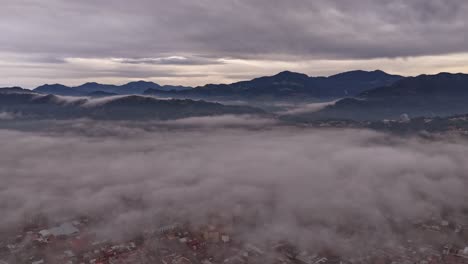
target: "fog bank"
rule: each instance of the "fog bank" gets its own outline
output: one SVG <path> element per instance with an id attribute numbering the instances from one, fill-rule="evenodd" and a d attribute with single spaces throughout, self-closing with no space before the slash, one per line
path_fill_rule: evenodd
<path id="1" fill-rule="evenodd" d="M 205 223 L 214 215 L 228 219 L 235 218 L 239 237 L 261 243 L 284 238 L 307 248 L 332 246 L 351 253 L 355 244 L 391 243 L 405 238 L 410 231 L 405 228 L 418 221 L 463 217 L 467 209 L 468 142 L 462 140 L 442 141 L 427 141 L 415 138 L 398 138 L 366 130 L 324 130 L 290 127 L 274 127 L 274 123 L 263 120 L 262 126 L 251 126 L 256 123 L 251 119 L 245 124 L 234 117 L 229 117 L 223 122 L 234 121 L 235 127 L 217 127 L 207 118 L 148 124 L 101 122 L 78 120 L 73 123 L 53 123 L 39 132 L 0 129 L 0 143 L 2 151 L 0 158 L 0 209 L 3 213 L 0 219 L 0 230 L 7 230 L 24 222 L 31 217 L 41 213 L 53 222 L 79 215 L 88 215 L 102 219 L 102 225 L 95 227 L 99 234 L 106 237 L 121 237 L 139 232 L 143 228 L 174 222 Z M 173 124 L 192 127 L 190 129 L 176 129 Z"/>

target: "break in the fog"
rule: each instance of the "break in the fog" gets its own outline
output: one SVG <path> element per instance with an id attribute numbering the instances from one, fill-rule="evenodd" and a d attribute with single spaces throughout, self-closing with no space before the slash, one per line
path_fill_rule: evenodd
<path id="1" fill-rule="evenodd" d="M 57 232 L 74 223 L 79 238 L 87 237 L 93 243 L 116 241 L 139 241 L 138 255 L 145 250 L 153 250 L 153 261 L 166 253 L 159 247 L 149 245 L 166 243 L 185 244 L 200 235 L 206 250 L 226 254 L 206 261 L 232 263 L 236 259 L 254 258 L 261 261 L 281 259 L 278 242 L 298 249 L 296 258 L 315 255 L 342 256 L 341 260 L 371 258 L 377 252 L 392 252 L 400 257 L 408 247 L 420 254 L 432 254 L 432 248 L 443 247 L 444 243 L 460 241 L 460 224 L 467 219 L 468 142 L 462 139 L 428 140 L 414 137 L 400 138 L 367 130 L 311 129 L 276 125 L 266 119 L 260 122 L 234 117 L 218 117 L 154 123 L 74 121 L 48 122 L 40 132 L 30 132 L 25 124 L 22 131 L 4 129 L 0 131 L 0 142 L 2 153 L 0 157 L 0 209 L 2 213 L 0 228 L 3 242 L 27 225 L 35 227 L 23 234 L 15 247 L 25 246 L 39 238 L 30 238 L 38 231 Z M 202 258 L 201 253 L 189 247 L 188 253 L 180 253 L 187 260 Z M 183 231 L 166 234 L 176 226 Z M 180 246 L 168 244 L 174 250 Z"/>

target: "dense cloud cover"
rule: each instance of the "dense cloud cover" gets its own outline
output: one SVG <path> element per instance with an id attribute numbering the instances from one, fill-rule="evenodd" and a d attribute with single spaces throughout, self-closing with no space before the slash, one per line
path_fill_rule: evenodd
<path id="1" fill-rule="evenodd" d="M 123 0 L 89 0 L 77 1 L 55 0 L 5 0 L 0 11 L 0 68 L 3 75 L 0 85 L 39 85 L 46 82 L 61 82 L 77 85 L 85 81 L 95 81 L 119 83 L 133 79 L 152 79 L 161 83 L 200 85 L 210 82 L 225 82 L 274 73 L 286 69 L 304 72 L 313 75 L 330 74 L 358 68 L 369 69 L 380 68 L 405 75 L 426 72 L 466 70 L 467 39 L 466 34 L 468 3 L 463 0 L 398 0 L 394 1 L 374 0 L 343 1 L 339 0 L 295 1 L 266 0 L 188 1 L 140 0 L 131 2 Z M 437 63 L 432 63 L 433 59 L 403 60 L 392 61 L 385 58 L 401 58 L 441 55 Z M 451 57 L 446 54 L 458 54 Z"/>
<path id="2" fill-rule="evenodd" d="M 4 129 L 0 130 L 0 143 L 2 150 L 0 157 L 0 209 L 2 213 L 0 229 L 5 230 L 25 221 L 29 217 L 41 213 L 54 221 L 82 214 L 102 218 L 103 224 L 97 228 L 101 236 L 118 237 L 136 233 L 146 227 L 164 224 L 172 221 L 202 223 L 208 221 L 209 215 L 241 218 L 238 235 L 260 243 L 276 239 L 287 239 L 308 248 L 332 245 L 346 251 L 358 243 L 362 249 L 366 243 L 392 243 L 403 238 L 406 232 L 405 227 L 416 221 L 461 216 L 467 205 L 468 142 L 461 140 L 431 142 L 414 138 L 398 138 L 366 130 L 322 130 L 292 127 L 277 127 L 265 121 L 260 127 L 249 119 L 241 126 L 243 118 L 228 117 L 223 123 L 218 116 L 216 121 L 208 122 L 208 118 L 144 124 L 139 123 L 79 121 L 43 123 L 41 132 L 30 132 L 31 124 L 22 126 L 22 131 Z"/>
<path id="3" fill-rule="evenodd" d="M 466 1 L 460 0 L 445 1 L 441 0 L 379 1 L 362 0 L 350 2 L 333 0 L 307 1 L 236 0 L 222 1 L 205 0 L 201 1 L 159 1 L 142 0 L 135 2 L 124 1 L 90 0 L 75 2 L 56 0 L 41 1 L 33 0 L 10 1 L 6 0 L 0 10 L 2 39 L 0 46 L 3 51 L 27 53 L 43 53 L 53 58 L 68 57 L 98 57 L 153 58 L 159 54 L 181 53 L 213 55 L 217 57 L 232 56 L 236 57 L 291 55 L 321 57 L 370 58 L 442 54 L 467 51 L 468 44 L 464 34 L 467 19 L 465 15 L 468 7 Z M 182 63 L 176 56 L 172 59 L 150 60 L 128 60 L 133 63 Z M 187 60 L 187 64 L 199 63 L 206 64 L 206 60 Z M 53 40 L 67 40 L 66 46 L 62 42 Z"/>

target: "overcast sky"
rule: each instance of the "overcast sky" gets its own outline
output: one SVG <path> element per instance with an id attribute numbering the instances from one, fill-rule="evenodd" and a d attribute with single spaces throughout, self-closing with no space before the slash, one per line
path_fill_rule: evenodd
<path id="1" fill-rule="evenodd" d="M 119 83 L 140 79 L 150 80 L 163 84 L 199 85 L 211 82 L 231 82 L 286 70 L 300 71 L 310 75 L 328 75 L 352 69 L 380 69 L 393 73 L 412 75 L 444 71 L 457 72 L 468 72 L 468 1 L 464 0 L 296 0 L 292 1 L 276 0 L 133 0 L 1 0 L 0 17 L 0 86 L 19 85 L 30 88 L 43 83 L 63 83 L 71 85 L 92 81 Z"/>

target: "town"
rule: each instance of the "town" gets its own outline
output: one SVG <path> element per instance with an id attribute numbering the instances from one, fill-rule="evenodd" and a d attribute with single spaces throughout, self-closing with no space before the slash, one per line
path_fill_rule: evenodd
<path id="1" fill-rule="evenodd" d="M 324 248 L 316 252 L 300 248 L 287 241 L 278 241 L 260 244 L 246 242 L 236 234 L 236 228 L 230 223 L 215 222 L 204 225 L 195 226 L 188 223 L 172 223 L 143 231 L 132 239 L 123 241 L 100 239 L 90 228 L 96 220 L 88 217 L 77 218 L 47 226 L 37 219 L 0 241 L 0 264 L 20 263 L 37 264 L 113 264 L 140 263 L 185 264 L 238 264 L 261 263 L 284 264 L 351 264 L 355 263 L 382 264 L 402 263 L 427 264 L 461 264 L 468 263 L 468 237 L 466 225 L 438 219 L 411 224 L 415 231 L 426 233 L 437 233 L 455 241 L 439 241 L 439 245 L 408 240 L 393 248 L 380 247 L 357 249 L 358 254 L 346 257 L 342 256 L 331 248 Z"/>

